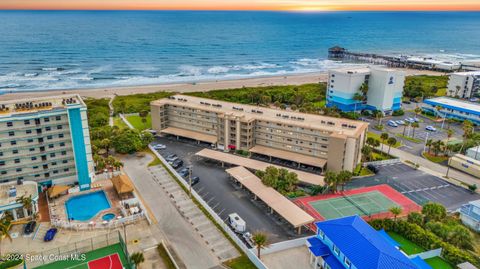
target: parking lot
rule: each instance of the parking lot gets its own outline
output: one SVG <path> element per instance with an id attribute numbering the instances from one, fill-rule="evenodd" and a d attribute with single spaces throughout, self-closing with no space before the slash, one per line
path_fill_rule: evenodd
<path id="1" fill-rule="evenodd" d="M 380 171 L 374 176 L 354 180 L 348 184 L 347 188 L 350 189 L 366 186 L 371 186 L 381 184 L 387 184 L 403 194 L 417 203 L 421 205 L 429 201 L 437 202 L 444 205 L 448 210 L 453 211 L 457 210 L 460 206 L 470 201 L 480 199 L 480 195 L 471 193 L 470 191 L 450 183 L 440 178 L 415 169 L 403 163 L 396 163 L 377 166 Z"/>
<path id="2" fill-rule="evenodd" d="M 210 146 L 209 144 L 198 144 L 194 141 L 186 139 L 177 140 L 171 137 L 157 137 L 156 141 L 152 144 L 160 143 L 166 145 L 167 149 L 158 150 L 162 156 L 166 156 L 170 154 L 175 154 L 184 161 L 182 168 L 192 166 L 192 177 L 198 176 L 201 180 L 196 184 L 193 187 L 222 219 L 226 220 L 229 214 L 236 213 L 246 221 L 247 231 L 251 232 L 262 231 L 269 234 L 269 242 L 273 243 L 307 235 L 305 234 L 297 235 L 295 229 L 279 216 L 271 213 L 267 206 L 258 200 L 254 200 L 252 195 L 247 191 L 242 189 L 231 180 L 225 170 L 228 167 L 222 167 L 218 162 L 212 161 L 195 156 L 195 153 Z"/>

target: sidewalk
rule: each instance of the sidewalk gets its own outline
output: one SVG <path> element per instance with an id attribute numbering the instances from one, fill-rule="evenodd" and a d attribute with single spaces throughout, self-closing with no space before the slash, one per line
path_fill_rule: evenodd
<path id="1" fill-rule="evenodd" d="M 454 169 L 449 169 L 449 177 L 448 179 L 445 177 L 447 172 L 447 167 L 430 161 L 422 157 L 392 147 L 390 150 L 390 155 L 397 157 L 402 161 L 407 161 L 419 164 L 420 168 L 419 169 L 424 171 L 428 173 L 448 180 L 455 184 L 462 183 L 469 185 L 476 184 L 478 185 L 480 183 L 480 179 L 478 179 L 470 175 Z M 384 146 L 382 151 L 381 145 L 375 149 L 388 153 L 388 146 Z"/>

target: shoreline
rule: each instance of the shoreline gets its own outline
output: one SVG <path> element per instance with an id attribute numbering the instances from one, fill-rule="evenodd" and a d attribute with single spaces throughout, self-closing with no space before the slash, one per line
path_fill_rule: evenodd
<path id="1" fill-rule="evenodd" d="M 105 87 L 97 88 L 63 89 L 54 90 L 36 91 L 6 92 L 0 96 L 0 101 L 4 101 L 25 98 L 31 98 L 49 96 L 56 96 L 66 94 L 78 94 L 83 97 L 100 98 L 110 98 L 116 95 L 128 95 L 142 93 L 150 93 L 162 91 L 169 91 L 181 93 L 189 92 L 206 91 L 224 89 L 232 89 L 246 87 L 298 85 L 312 83 L 326 82 L 328 78 L 328 72 L 311 72 L 313 73 L 293 74 L 278 76 L 270 76 L 250 78 L 217 80 L 209 80 L 193 82 L 131 86 Z M 399 69 L 405 71 L 406 75 L 444 75 L 444 73 L 427 70 Z"/>

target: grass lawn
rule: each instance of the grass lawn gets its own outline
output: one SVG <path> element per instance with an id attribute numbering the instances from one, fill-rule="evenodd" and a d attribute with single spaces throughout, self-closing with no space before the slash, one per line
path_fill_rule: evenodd
<path id="1" fill-rule="evenodd" d="M 447 94 L 447 88 L 439 88 L 436 94 L 435 95 L 439 97 L 444 96 L 448 95 Z"/>
<path id="2" fill-rule="evenodd" d="M 175 94 L 171 92 L 165 92 L 161 92 L 142 94 L 136 94 L 121 96 L 116 96 L 112 104 L 114 108 L 114 113 L 122 113 L 126 114 L 133 113 L 137 113 L 144 110 L 146 111 L 150 111 L 150 102 L 159 99 L 167 97 Z"/>
<path id="3" fill-rule="evenodd" d="M 251 262 L 246 255 L 243 255 L 239 257 L 226 262 L 225 265 L 230 268 L 235 269 L 256 269 L 256 266 L 252 263 Z"/>
<path id="4" fill-rule="evenodd" d="M 151 115 L 149 114 L 146 118 L 147 121 L 146 124 L 143 123 L 141 117 L 137 115 L 134 115 L 126 116 L 126 119 L 132 124 L 134 128 L 140 130 L 140 131 L 151 128 Z"/>
<path id="5" fill-rule="evenodd" d="M 433 257 L 435 258 L 426 259 L 425 262 L 430 265 L 433 269 L 452 269 L 456 268 L 441 258 L 439 257 Z"/>
<path id="6" fill-rule="evenodd" d="M 148 148 L 147 148 L 145 152 L 146 153 L 150 155 L 154 158 L 148 165 L 150 168 L 150 166 L 154 166 L 162 164 L 161 160 Z"/>
<path id="7" fill-rule="evenodd" d="M 396 134 L 397 137 L 402 138 L 415 143 L 420 143 L 423 141 L 421 140 L 416 138 L 412 138 L 412 137 L 400 134 Z"/>
<path id="8" fill-rule="evenodd" d="M 427 152 L 425 152 L 421 155 L 430 161 L 437 163 L 440 163 L 445 161 L 448 160 L 448 157 L 444 156 L 436 156 Z"/>
<path id="9" fill-rule="evenodd" d="M 128 127 L 123 121 L 120 117 L 117 116 L 113 118 L 114 127 L 115 126 L 116 126 L 120 128 L 128 128 Z"/>
<path id="10" fill-rule="evenodd" d="M 373 173 L 367 168 L 362 166 L 362 164 L 358 164 L 355 169 L 354 171 L 354 175 L 357 176 L 364 176 L 373 175 Z"/>
<path id="11" fill-rule="evenodd" d="M 425 251 L 425 249 L 421 247 L 400 235 L 394 232 L 387 232 L 396 242 L 400 244 L 400 248 L 408 255 L 410 255 L 420 253 Z"/>
<path id="12" fill-rule="evenodd" d="M 373 132 L 367 132 L 367 138 L 370 137 L 375 138 L 373 139 L 377 139 L 381 142 L 380 136 L 381 135 Z M 400 141 L 397 141 L 397 143 L 391 147 L 397 148 L 401 146 L 402 145 Z"/>

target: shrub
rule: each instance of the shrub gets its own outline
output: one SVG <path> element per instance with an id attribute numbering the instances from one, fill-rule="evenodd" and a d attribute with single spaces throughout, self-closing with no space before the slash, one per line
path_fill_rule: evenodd
<path id="1" fill-rule="evenodd" d="M 405 114 L 403 110 L 401 109 L 395 111 L 391 114 L 394 116 L 403 116 Z"/>

